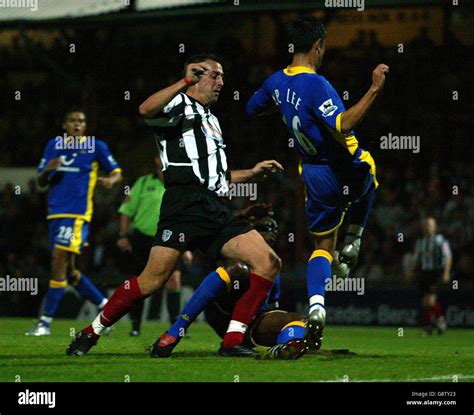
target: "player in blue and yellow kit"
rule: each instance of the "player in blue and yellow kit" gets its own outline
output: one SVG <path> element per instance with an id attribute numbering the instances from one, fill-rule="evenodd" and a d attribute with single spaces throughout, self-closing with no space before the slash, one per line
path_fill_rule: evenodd
<path id="1" fill-rule="evenodd" d="M 51 269 L 52 273 L 39 321 L 26 335 L 35 336 L 49 335 L 51 321 L 63 296 L 69 281 L 81 296 L 102 308 L 107 300 L 85 275 L 75 268 L 75 255 L 80 254 L 87 241 L 93 209 L 93 194 L 97 180 L 108 189 L 121 180 L 121 170 L 103 141 L 84 136 L 86 125 L 86 117 L 83 111 L 69 111 L 65 116 L 63 127 L 67 134 L 52 139 L 48 142 L 38 169 L 37 183 L 41 187 L 49 186 L 47 219 L 52 256 Z M 98 177 L 99 166 L 109 173 L 107 177 Z"/>
<path id="2" fill-rule="evenodd" d="M 300 172 L 306 189 L 306 210 L 308 225 L 315 238 L 315 249 L 310 258 L 307 269 L 307 281 L 309 304 L 309 313 L 306 337 L 310 347 L 317 349 L 321 346 L 322 334 L 326 319 L 326 313 L 324 300 L 326 279 L 331 278 L 331 266 L 335 252 L 338 229 L 342 223 L 346 212 L 350 212 L 350 224 L 339 258 L 340 263 L 349 269 L 355 265 L 360 247 L 360 240 L 374 197 L 374 191 L 378 185 L 375 175 L 375 163 L 369 152 L 360 148 L 353 129 L 362 119 L 383 88 L 388 67 L 382 63 L 373 71 L 371 87 L 358 103 L 346 110 L 340 97 L 328 81 L 317 73 L 324 55 L 326 31 L 321 21 L 311 16 L 302 16 L 288 25 L 289 43 L 294 49 L 293 61 L 286 69 L 278 71 L 266 79 L 262 87 L 252 96 L 247 105 L 248 115 L 261 114 L 274 105 L 278 108 L 301 156 Z"/>

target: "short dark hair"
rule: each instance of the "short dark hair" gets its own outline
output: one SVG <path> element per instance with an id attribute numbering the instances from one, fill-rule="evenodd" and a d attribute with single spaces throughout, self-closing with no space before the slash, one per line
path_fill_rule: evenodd
<path id="1" fill-rule="evenodd" d="M 310 51 L 314 43 L 320 39 L 324 42 L 326 35 L 326 30 L 322 21 L 314 16 L 309 15 L 298 17 L 297 19 L 290 22 L 287 27 L 288 40 L 294 47 L 294 53 L 306 53 Z"/>
<path id="2" fill-rule="evenodd" d="M 64 113 L 63 122 L 66 122 L 69 115 L 70 114 L 75 112 L 82 113 L 87 117 L 86 113 L 82 108 L 75 108 L 75 107 L 70 109 Z"/>
<path id="3" fill-rule="evenodd" d="M 212 53 L 201 53 L 190 56 L 187 60 L 184 65 L 183 72 L 183 76 L 187 75 L 186 74 L 186 70 L 188 65 L 192 63 L 197 63 L 202 62 L 208 60 L 212 60 L 221 63 L 221 58 L 216 55 Z"/>

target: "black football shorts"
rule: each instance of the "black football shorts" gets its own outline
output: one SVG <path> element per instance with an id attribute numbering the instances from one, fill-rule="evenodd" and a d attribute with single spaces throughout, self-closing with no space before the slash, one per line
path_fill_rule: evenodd
<path id="1" fill-rule="evenodd" d="M 177 185 L 168 188 L 165 192 L 162 201 L 157 232 L 152 245 L 173 248 L 181 252 L 200 249 L 214 260 L 218 258 L 224 244 L 234 237 L 248 232 L 253 229 L 247 222 L 234 216 L 232 211 L 219 196 L 199 185 Z"/>

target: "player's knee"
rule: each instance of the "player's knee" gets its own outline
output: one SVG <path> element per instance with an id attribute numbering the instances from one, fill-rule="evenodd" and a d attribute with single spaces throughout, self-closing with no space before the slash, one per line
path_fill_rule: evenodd
<path id="1" fill-rule="evenodd" d="M 274 252 L 273 251 L 270 253 L 270 257 L 273 269 L 275 273 L 275 275 L 279 273 L 281 271 L 282 265 L 282 261 L 280 257 Z"/>
<path id="2" fill-rule="evenodd" d="M 264 255 L 261 265 L 262 269 L 262 274 L 265 276 L 274 278 L 281 270 L 282 266 L 282 261 L 276 253 L 271 249 L 269 252 Z"/>
<path id="3" fill-rule="evenodd" d="M 240 261 L 236 260 L 227 260 L 223 266 L 223 267 L 228 274 L 231 279 L 234 280 L 238 279 L 247 278 L 249 274 L 250 270 L 248 266 L 244 263 Z"/>

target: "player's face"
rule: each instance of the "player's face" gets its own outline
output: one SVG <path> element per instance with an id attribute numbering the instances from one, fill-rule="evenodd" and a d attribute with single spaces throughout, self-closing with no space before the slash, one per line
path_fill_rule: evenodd
<path id="1" fill-rule="evenodd" d="M 278 233 L 278 225 L 276 221 L 271 217 L 267 217 L 257 221 L 253 226 L 261 235 L 268 244 L 272 246 L 274 245 L 277 239 Z"/>
<path id="2" fill-rule="evenodd" d="M 207 60 L 206 63 L 209 64 L 210 68 L 209 72 L 202 76 L 200 80 L 196 85 L 197 91 L 204 99 L 208 105 L 212 105 L 218 100 L 220 93 L 222 86 L 223 88 L 224 83 L 223 79 L 224 75 L 222 67 L 220 63 L 211 60 Z"/>
<path id="3" fill-rule="evenodd" d="M 82 136 L 84 133 L 87 127 L 85 114 L 81 112 L 72 112 L 67 115 L 66 121 L 62 124 L 64 129 L 69 136 Z"/>
<path id="4" fill-rule="evenodd" d="M 434 235 L 436 231 L 436 222 L 433 218 L 429 218 L 425 220 L 423 224 L 423 229 L 424 233 L 428 236 Z"/>

